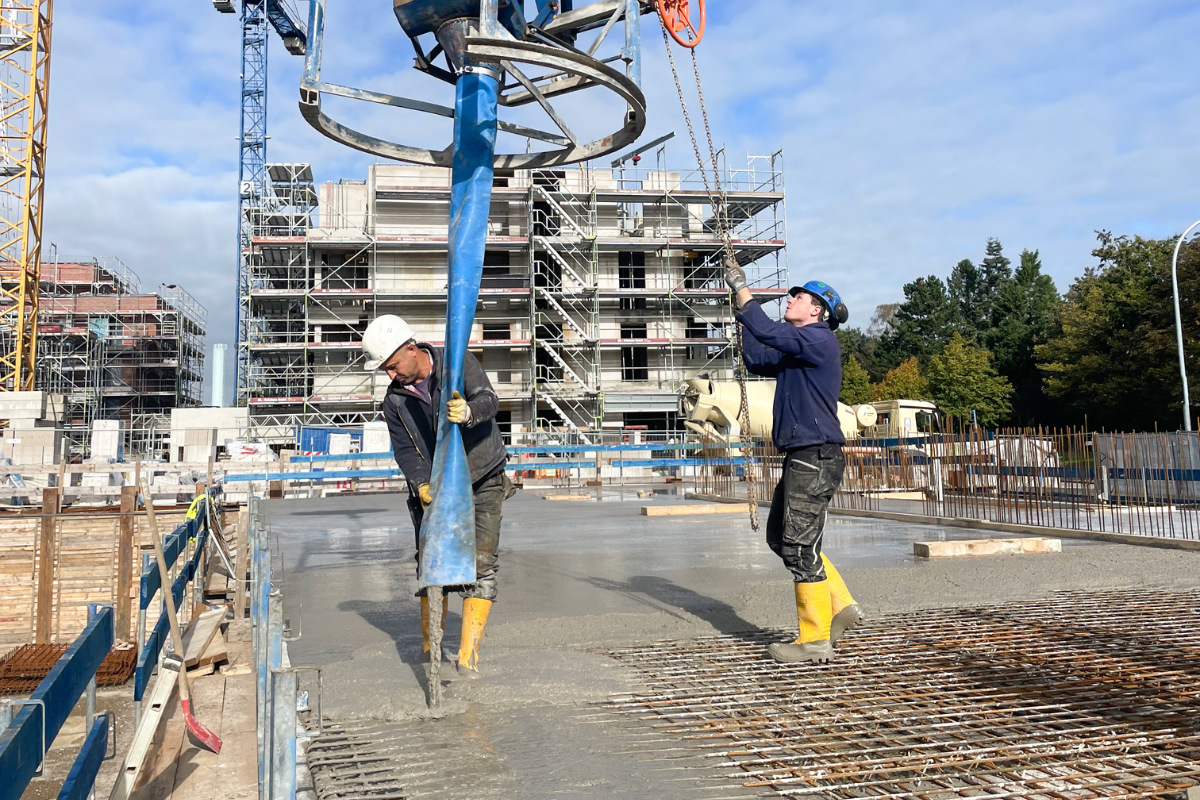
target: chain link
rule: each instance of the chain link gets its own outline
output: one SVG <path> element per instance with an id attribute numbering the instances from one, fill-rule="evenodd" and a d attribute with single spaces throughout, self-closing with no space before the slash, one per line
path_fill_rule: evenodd
<path id="1" fill-rule="evenodd" d="M 712 208 L 726 261 L 738 262 L 731 241 L 727 197 L 721 184 L 715 149 L 703 94 L 695 48 L 691 50 L 692 64 L 716 192 L 710 182 L 685 99 L 667 30 L 660 17 L 661 30 L 681 108 L 708 199 Z M 751 435 L 746 370 L 742 349 L 742 326 L 734 320 L 732 324 L 731 342 L 735 359 L 735 376 L 739 384 L 740 402 L 737 414 L 747 491 L 748 507 L 752 530 L 758 531 L 760 526 L 757 484 L 752 450 L 746 446 Z"/>

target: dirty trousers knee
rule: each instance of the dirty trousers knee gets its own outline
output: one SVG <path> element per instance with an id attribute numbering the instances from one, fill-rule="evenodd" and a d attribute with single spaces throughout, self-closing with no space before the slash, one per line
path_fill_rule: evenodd
<path id="1" fill-rule="evenodd" d="M 827 579 L 821 557 L 822 535 L 829 503 L 841 482 L 845 465 L 841 444 L 825 444 L 798 448 L 787 452 L 784 460 L 782 477 L 775 489 L 766 528 L 766 541 L 771 550 L 779 555 L 797 583 L 815 583 Z"/>
<path id="2" fill-rule="evenodd" d="M 502 502 L 516 492 L 504 469 L 500 470 L 475 484 L 473 491 L 475 514 L 476 564 L 476 583 L 459 588 L 463 597 L 495 601 L 497 594 L 498 551 L 502 514 Z M 418 552 L 420 545 L 420 529 L 423 513 L 418 502 L 414 505 L 410 498 L 409 505 L 415 526 Z M 419 569 L 419 551 L 417 561 Z"/>

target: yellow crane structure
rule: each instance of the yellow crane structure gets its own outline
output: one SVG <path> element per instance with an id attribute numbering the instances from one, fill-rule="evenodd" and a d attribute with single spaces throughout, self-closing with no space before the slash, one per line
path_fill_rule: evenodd
<path id="1" fill-rule="evenodd" d="M 53 0 L 0 0 L 0 391 L 25 391 L 34 389 L 46 147 L 51 31 Z"/>

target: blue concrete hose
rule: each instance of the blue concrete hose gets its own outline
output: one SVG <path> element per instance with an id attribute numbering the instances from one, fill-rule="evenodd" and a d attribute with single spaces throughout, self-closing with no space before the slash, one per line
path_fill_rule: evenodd
<path id="1" fill-rule="evenodd" d="M 424 517 L 420 535 L 420 587 L 471 584 L 476 581 L 475 552 L 475 527 L 472 481 L 459 426 L 447 420 L 446 406 L 454 391 L 464 394 L 464 366 L 480 288 L 493 181 L 493 163 L 497 125 L 497 80 L 489 75 L 469 71 L 457 79 L 449 234 L 449 285 L 439 421 L 431 482 L 432 501 Z"/>

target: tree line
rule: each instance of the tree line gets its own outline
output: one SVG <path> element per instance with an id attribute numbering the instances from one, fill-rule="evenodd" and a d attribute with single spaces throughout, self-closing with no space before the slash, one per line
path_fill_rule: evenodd
<path id="1" fill-rule="evenodd" d="M 1172 294 L 1171 257 L 1177 238 L 1155 240 L 1100 231 L 1092 254 L 1095 259 L 1062 295 L 1046 273 L 1037 250 L 1022 250 L 1014 266 L 997 238 L 989 239 L 979 264 L 964 258 L 953 267 L 945 280 L 933 273 L 904 284 L 904 301 L 879 306 L 867 327 L 838 329 L 843 361 L 842 401 L 849 404 L 889 399 L 929 399 L 957 420 L 988 426 L 1079 425 L 1108 430 L 1175 430 L 1181 427 L 1182 388 L 1179 376 Z M 1182 246 L 1178 263 L 1180 302 L 1189 385 L 1200 349 L 1200 236 Z"/>

